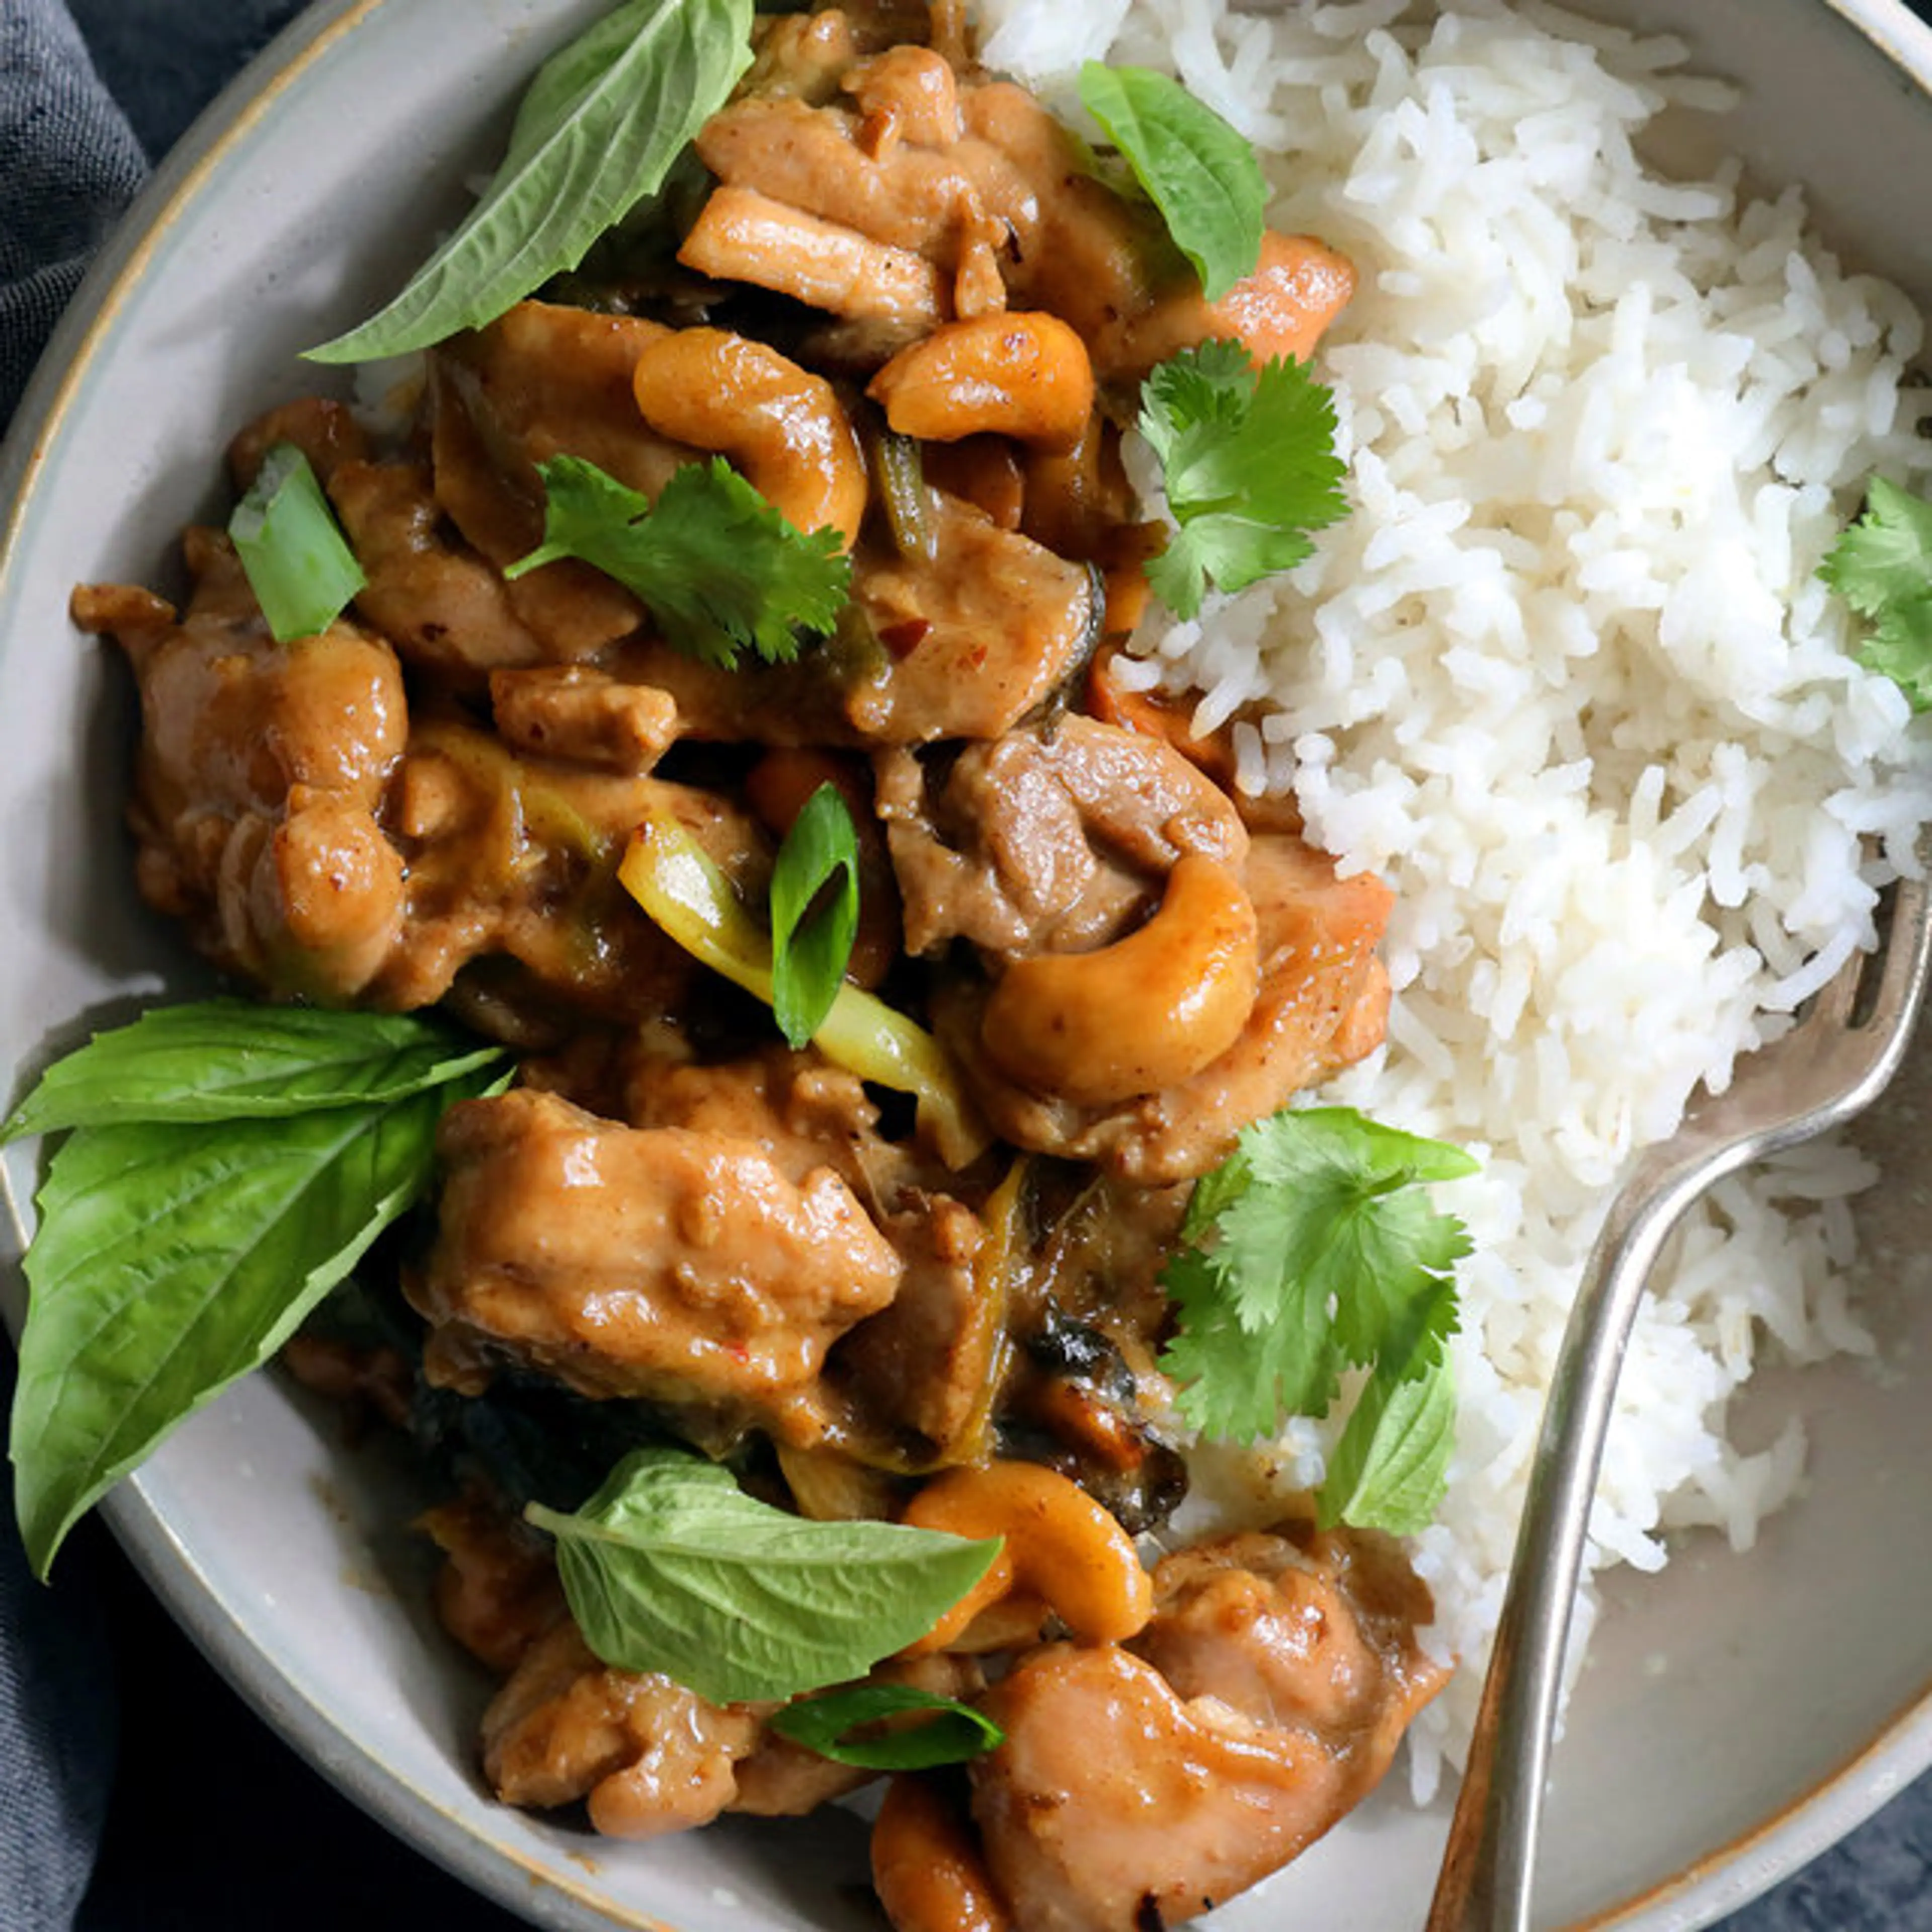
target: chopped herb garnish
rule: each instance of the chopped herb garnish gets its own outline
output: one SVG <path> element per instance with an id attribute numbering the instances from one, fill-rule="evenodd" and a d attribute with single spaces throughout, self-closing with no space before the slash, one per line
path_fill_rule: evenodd
<path id="1" fill-rule="evenodd" d="M 1821 568 L 1825 582 L 1874 626 L 1857 654 L 1866 667 L 1893 679 L 1917 711 L 1932 709 L 1932 504 L 1882 478 L 1870 478 L 1864 514 L 1842 533 Z"/>
<path id="2" fill-rule="evenodd" d="M 716 1702 L 792 1697 L 854 1678 L 923 1634 L 980 1580 L 1000 1546 L 893 1523 L 806 1520 L 746 1496 L 726 1469 L 682 1449 L 647 1447 L 626 1458 L 596 1496 L 570 1516 L 530 1504 L 526 1516 L 557 1538 L 559 1570 L 572 1610 L 589 1646 L 604 1661 L 625 1670 L 662 1672 Z"/>
<path id="3" fill-rule="evenodd" d="M 1162 1275 L 1179 1311 L 1179 1328 L 1161 1364 L 1180 1384 L 1181 1412 L 1205 1436 L 1241 1442 L 1274 1436 L 1288 1415 L 1324 1415 L 1338 1396 L 1345 1369 L 1370 1371 L 1322 1493 L 1322 1517 L 1409 1534 L 1426 1525 L 1440 1499 L 1454 1415 L 1444 1341 L 1457 1324 L 1453 1265 L 1470 1250 L 1462 1222 L 1432 1209 L 1421 1184 L 1466 1178 L 1477 1166 L 1462 1150 L 1382 1126 L 1346 1108 L 1282 1112 L 1243 1131 L 1234 1154 L 1197 1184 L 1184 1221 L 1184 1246 Z"/>
<path id="4" fill-rule="evenodd" d="M 794 1048 L 804 1046 L 821 1026 L 841 986 L 856 938 L 859 914 L 859 854 L 856 829 L 838 788 L 827 782 L 814 792 L 787 833 L 777 855 L 770 889 L 773 1012 L 781 1030 Z"/>
<path id="5" fill-rule="evenodd" d="M 836 530 L 802 532 L 721 458 L 677 469 L 655 502 L 583 458 L 553 458 L 539 466 L 547 494 L 544 543 L 505 572 L 512 579 L 560 557 L 578 557 L 621 583 L 645 604 L 668 642 L 689 655 L 722 668 L 734 668 L 746 647 L 768 663 L 795 658 L 801 633 L 829 633 L 848 597 L 851 569 Z"/>
<path id="6" fill-rule="evenodd" d="M 277 642 L 288 643 L 324 632 L 365 586 L 366 578 L 337 521 L 308 459 L 296 446 L 283 442 L 270 448 L 252 484 L 231 514 L 227 530 L 253 591 Z"/>
<path id="7" fill-rule="evenodd" d="M 1228 592 L 1300 563 L 1312 550 L 1308 532 L 1336 520 L 1346 510 L 1342 487 L 1346 468 L 1334 450 L 1336 423 L 1331 395 L 1300 363 L 1277 359 L 1257 368 L 1240 342 L 1214 340 L 1158 364 L 1144 382 L 1138 426 L 1161 462 L 1168 509 L 1179 526 L 1147 568 L 1152 588 L 1180 616 L 1198 614 L 1209 583 Z"/>

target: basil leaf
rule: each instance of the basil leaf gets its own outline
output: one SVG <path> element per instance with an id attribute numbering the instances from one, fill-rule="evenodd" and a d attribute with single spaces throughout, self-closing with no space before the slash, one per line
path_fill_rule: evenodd
<path id="1" fill-rule="evenodd" d="M 222 998 L 152 1010 L 128 1025 L 100 1034 L 50 1066 L 0 1129 L 0 1142 L 84 1126 L 280 1118 L 346 1103 L 398 1100 L 503 1060 L 502 1048 L 479 1043 L 428 1016 L 311 1010 Z"/>
<path id="2" fill-rule="evenodd" d="M 744 1495 L 726 1470 L 686 1450 L 647 1447 L 626 1458 L 581 1510 L 566 1516 L 532 1503 L 525 1516 L 556 1537 L 558 1566 L 568 1604 L 592 1651 L 619 1669 L 667 1675 L 716 1703 L 784 1699 L 856 1677 L 923 1634 L 981 1578 L 1000 1545 L 879 1522 L 820 1522 L 797 1517 Z"/>
<path id="3" fill-rule="evenodd" d="M 1006 1734 L 992 1720 L 971 1706 L 905 1684 L 875 1683 L 825 1692 L 788 1705 L 772 1716 L 770 1725 L 778 1735 L 835 1762 L 862 1768 L 892 1771 L 923 1769 L 966 1761 L 1000 1745 Z M 868 1739 L 848 1740 L 846 1733 L 866 1725 L 915 1710 L 933 1714 L 923 1722 L 886 1731 Z"/>
<path id="4" fill-rule="evenodd" d="M 837 788 L 827 781 L 812 794 L 781 844 L 771 883 L 772 1008 L 778 1024 L 793 1048 L 805 1046 L 822 1024 L 842 983 L 856 934 L 859 912 L 858 844 L 854 821 Z"/>
<path id="5" fill-rule="evenodd" d="M 252 484 L 232 512 L 227 530 L 252 590 L 277 643 L 287 644 L 325 632 L 366 584 L 366 578 L 338 522 L 307 456 L 293 444 L 282 442 L 271 446 Z"/>
<path id="6" fill-rule="evenodd" d="M 401 1100 L 339 1106 L 264 1125 L 255 1119 L 82 1126 L 56 1151 L 38 1198 L 40 1220 L 24 1264 L 31 1292 L 11 1424 L 17 1512 L 30 1559 L 43 1576 L 72 1522 L 189 1414 L 267 1358 L 429 1183 L 437 1122 L 449 1100 L 493 1084 L 493 1070 L 482 1070 Z"/>
<path id="7" fill-rule="evenodd" d="M 1258 266 L 1264 227 L 1267 187 L 1252 146 L 1220 116 L 1193 98 L 1178 81 L 1150 70 L 1088 62 L 1078 77 L 1080 98 L 1121 154 L 1163 217 L 1174 242 L 1196 267 L 1208 300 L 1217 301 Z"/>
<path id="8" fill-rule="evenodd" d="M 662 186 L 673 164 L 750 64 L 753 0 L 629 0 L 544 64 L 520 103 L 505 158 L 482 200 L 395 299 L 365 323 L 305 353 L 312 360 L 333 363 L 373 360 L 429 346 L 461 330 L 490 322 L 557 273 L 577 266 L 594 242 Z"/>

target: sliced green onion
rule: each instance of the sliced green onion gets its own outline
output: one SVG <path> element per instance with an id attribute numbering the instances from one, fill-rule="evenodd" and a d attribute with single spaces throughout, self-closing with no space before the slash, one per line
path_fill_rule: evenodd
<path id="1" fill-rule="evenodd" d="M 228 530 L 252 590 L 277 642 L 288 643 L 325 632 L 366 584 L 366 578 L 342 533 L 307 457 L 293 444 L 283 442 L 271 447 L 254 482 L 230 515 Z"/>
<path id="2" fill-rule="evenodd" d="M 1004 1743 L 1005 1733 L 992 1720 L 971 1706 L 905 1684 L 879 1683 L 857 1685 L 796 1700 L 772 1714 L 770 1727 L 788 1739 L 833 1761 L 855 1767 L 886 1771 L 916 1770 L 964 1762 Z M 862 1740 L 848 1740 L 847 1733 L 864 1725 L 913 1711 L 931 1713 L 924 1720 Z"/>
<path id="3" fill-rule="evenodd" d="M 618 871 L 620 882 L 656 923 L 693 957 L 769 1005 L 774 1000 L 770 940 L 740 903 L 726 877 L 684 827 L 666 812 L 653 814 L 634 834 Z M 828 1058 L 864 1079 L 915 1096 L 920 1124 L 947 1165 L 956 1169 L 968 1166 L 991 1141 L 944 1048 L 930 1034 L 870 993 L 847 982 L 840 984 L 813 1041 Z"/>
<path id="4" fill-rule="evenodd" d="M 851 817 L 837 788 L 827 781 L 814 790 L 787 833 L 777 855 L 770 891 L 774 1014 L 781 1030 L 794 1048 L 806 1044 L 822 1024 L 842 982 L 856 934 L 860 904 L 857 837 Z"/>
<path id="5" fill-rule="evenodd" d="M 930 489 L 926 482 L 921 448 L 917 441 L 882 425 L 868 440 L 867 451 L 874 487 L 883 506 L 896 550 L 909 562 L 932 564 L 938 556 L 938 532 Z"/>

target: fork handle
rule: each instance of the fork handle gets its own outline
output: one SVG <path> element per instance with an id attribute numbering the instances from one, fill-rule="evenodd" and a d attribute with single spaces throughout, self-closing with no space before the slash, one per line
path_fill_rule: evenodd
<path id="1" fill-rule="evenodd" d="M 1564 1335 L 1544 1412 L 1505 1595 L 1426 1932 L 1530 1932 L 1534 1864 L 1566 1645 L 1587 1539 L 1589 1513 L 1628 1336 L 1652 1268 L 1678 1218 L 1711 1182 L 1742 1162 L 1748 1150 L 1704 1142 L 1694 1132 L 1655 1148 L 1617 1194 L 1591 1256 Z"/>

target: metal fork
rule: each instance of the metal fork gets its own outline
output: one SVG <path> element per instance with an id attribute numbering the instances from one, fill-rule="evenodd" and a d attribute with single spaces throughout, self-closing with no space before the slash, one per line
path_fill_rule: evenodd
<path id="1" fill-rule="evenodd" d="M 1552 1376 L 1496 1636 L 1426 1932 L 1530 1932 L 1534 1865 L 1564 1657 L 1596 1481 L 1625 1347 L 1648 1274 L 1678 1219 L 1706 1188 L 1731 1172 L 1844 1122 L 1874 1101 L 1904 1060 L 1932 960 L 1932 928 L 1925 881 L 1900 880 L 1881 898 L 1878 949 L 1854 957 L 1820 992 L 1787 1036 L 1741 1060 L 1729 1090 L 1693 1105 L 1678 1132 L 1641 1156 L 1613 1202 L 1587 1267 Z"/>

